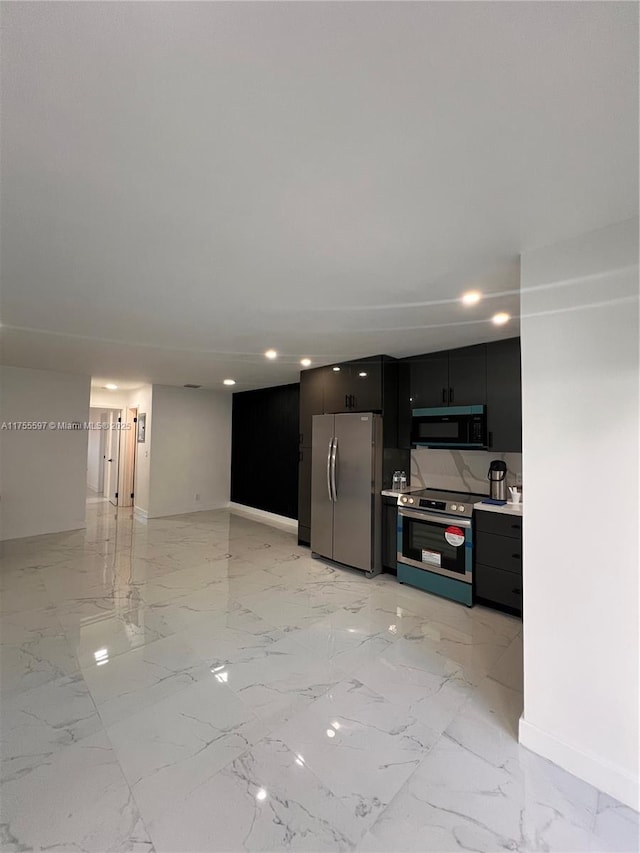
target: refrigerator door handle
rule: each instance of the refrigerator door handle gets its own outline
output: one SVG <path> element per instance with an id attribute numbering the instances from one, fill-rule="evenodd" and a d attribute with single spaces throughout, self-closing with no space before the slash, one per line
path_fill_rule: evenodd
<path id="1" fill-rule="evenodd" d="M 336 462 L 338 445 L 338 441 L 337 437 L 334 437 L 333 442 L 333 447 L 331 455 L 331 480 L 333 492 L 333 501 L 337 502 L 338 497 L 337 493 L 336 470 Z"/>
<path id="2" fill-rule="evenodd" d="M 328 448 L 327 459 L 327 485 L 329 501 L 333 502 L 332 480 L 331 477 L 331 465 L 333 446 L 334 440 L 332 437 L 329 442 Z"/>

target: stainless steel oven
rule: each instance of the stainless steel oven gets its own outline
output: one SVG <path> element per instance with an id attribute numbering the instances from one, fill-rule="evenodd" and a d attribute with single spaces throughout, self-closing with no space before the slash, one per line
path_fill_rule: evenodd
<path id="1" fill-rule="evenodd" d="M 472 525 L 473 504 L 483 496 L 430 490 L 425 490 L 398 497 L 398 521 L 397 560 L 398 580 L 468 605 L 472 604 L 473 531 Z"/>

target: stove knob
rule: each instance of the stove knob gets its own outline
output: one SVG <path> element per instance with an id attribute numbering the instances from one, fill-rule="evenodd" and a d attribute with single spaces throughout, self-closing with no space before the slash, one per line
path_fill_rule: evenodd
<path id="1" fill-rule="evenodd" d="M 458 508 L 460 512 L 464 512 L 465 508 L 463 505 L 460 505 Z"/>
<path id="2" fill-rule="evenodd" d="M 457 505 L 456 504 L 452 504 L 451 507 L 452 511 L 455 511 L 457 509 Z"/>

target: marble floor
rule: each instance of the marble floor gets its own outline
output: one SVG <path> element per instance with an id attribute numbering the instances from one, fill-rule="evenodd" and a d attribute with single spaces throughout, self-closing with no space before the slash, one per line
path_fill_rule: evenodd
<path id="1" fill-rule="evenodd" d="M 637 851 L 639 819 L 634 812 L 519 746 L 515 737 L 522 706 L 521 621 L 481 607 L 467 608 L 398 584 L 390 574 L 372 578 L 313 559 L 289 533 L 222 510 L 141 522 L 103 502 L 91 502 L 86 530 L 13 541 L 4 544 L 0 588 L 2 784 L 0 848 L 4 853 L 34 851 L 195 853 L 199 851 L 530 851 Z"/>

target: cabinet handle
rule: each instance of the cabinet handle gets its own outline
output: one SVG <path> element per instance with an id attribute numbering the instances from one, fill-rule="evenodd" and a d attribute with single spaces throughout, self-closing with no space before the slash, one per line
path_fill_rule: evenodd
<path id="1" fill-rule="evenodd" d="M 447 402 L 446 390 L 444 387 L 442 390 L 442 402 L 445 403 Z"/>
<path id="2" fill-rule="evenodd" d="M 449 390 L 449 401 L 451 404 L 454 400 L 454 389 L 450 387 Z"/>
<path id="3" fill-rule="evenodd" d="M 348 395 L 345 395 L 345 409 L 349 408 L 349 406 L 348 399 L 349 399 Z"/>
<path id="4" fill-rule="evenodd" d="M 350 408 L 355 408 L 356 406 L 356 399 L 354 395 L 349 395 L 349 401 Z"/>

